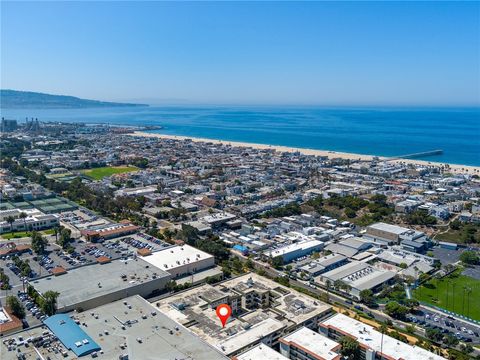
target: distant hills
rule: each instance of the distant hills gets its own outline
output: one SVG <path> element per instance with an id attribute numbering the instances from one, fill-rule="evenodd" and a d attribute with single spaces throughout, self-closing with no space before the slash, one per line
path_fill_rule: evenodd
<path id="1" fill-rule="evenodd" d="M 44 93 L 33 92 L 2 89 L 0 92 L 0 107 L 6 109 L 8 108 L 13 109 L 36 108 L 37 109 L 88 108 L 113 107 L 132 107 L 149 106 L 144 104 L 143 104 L 108 102 L 93 100 L 83 99 L 71 96 L 46 94 Z"/>

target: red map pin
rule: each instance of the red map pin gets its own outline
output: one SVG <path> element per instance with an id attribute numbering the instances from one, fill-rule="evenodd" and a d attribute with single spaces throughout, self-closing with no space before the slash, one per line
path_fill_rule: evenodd
<path id="1" fill-rule="evenodd" d="M 225 304 L 222 304 L 216 307 L 216 313 L 218 317 L 221 321 L 223 327 L 225 327 L 225 325 L 228 319 L 231 315 L 232 311 L 229 305 Z"/>

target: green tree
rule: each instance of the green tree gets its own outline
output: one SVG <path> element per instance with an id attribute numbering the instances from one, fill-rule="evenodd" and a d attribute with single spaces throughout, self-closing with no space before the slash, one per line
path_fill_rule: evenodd
<path id="1" fill-rule="evenodd" d="M 450 334 L 449 334 L 444 337 L 443 341 L 447 346 L 451 347 L 455 347 L 457 346 L 459 342 L 458 338 Z"/>
<path id="2" fill-rule="evenodd" d="M 6 219 L 7 223 L 9 223 L 10 228 L 10 232 L 13 233 L 13 224 L 15 220 L 14 217 L 10 215 Z"/>
<path id="3" fill-rule="evenodd" d="M 11 296 L 7 296 L 6 302 L 7 306 L 17 318 L 21 319 L 25 318 L 26 313 L 23 305 L 16 296 L 10 295 Z"/>
<path id="4" fill-rule="evenodd" d="M 55 314 L 57 309 L 57 299 L 60 294 L 57 292 L 49 290 L 50 291 L 46 291 L 43 295 L 43 300 L 41 303 L 41 308 L 44 313 L 49 316 L 51 316 Z"/>
<path id="5" fill-rule="evenodd" d="M 459 258 L 463 263 L 470 265 L 474 265 L 478 264 L 480 259 L 477 253 L 478 252 L 467 250 L 462 253 Z"/>
<path id="6" fill-rule="evenodd" d="M 385 308 L 385 312 L 389 315 L 397 319 L 404 319 L 409 310 L 407 307 L 402 305 L 395 301 L 391 301 L 386 304 Z"/>
<path id="7" fill-rule="evenodd" d="M 360 346 L 357 340 L 354 339 L 348 336 L 345 336 L 340 339 L 339 344 L 340 342 L 341 346 L 340 354 L 346 358 L 350 360 L 357 360 L 361 359 L 360 350 Z"/>
<path id="8" fill-rule="evenodd" d="M 24 212 L 23 211 L 19 214 L 19 218 L 23 219 L 24 224 L 24 228 L 25 232 L 27 230 L 26 219 L 28 215 Z"/>
<path id="9" fill-rule="evenodd" d="M 368 289 L 364 289 L 366 290 L 362 290 L 359 295 L 360 297 L 361 302 L 362 302 L 368 306 L 374 305 L 375 303 L 375 298 L 372 290 Z"/>
<path id="10" fill-rule="evenodd" d="M 433 342 L 438 342 L 442 341 L 443 337 L 442 332 L 441 334 L 440 330 L 433 328 L 427 328 L 426 331 L 426 337 L 430 340 L 435 341 Z"/>
<path id="11" fill-rule="evenodd" d="M 350 208 L 346 208 L 345 211 L 345 215 L 349 218 L 355 218 L 357 214 L 356 214 L 355 210 L 354 210 Z"/>
<path id="12" fill-rule="evenodd" d="M 0 289 L 2 290 L 6 290 L 10 289 L 9 279 L 8 275 L 5 274 L 3 268 L 0 268 Z"/>
<path id="13" fill-rule="evenodd" d="M 461 226 L 461 222 L 460 221 L 456 219 L 456 220 L 451 221 L 450 224 L 450 228 L 454 230 L 460 230 Z"/>
<path id="14" fill-rule="evenodd" d="M 57 241 L 57 244 L 61 246 L 63 249 L 67 248 L 72 239 L 71 236 L 71 230 L 67 228 L 61 228 L 60 233 L 60 235 Z"/>
<path id="15" fill-rule="evenodd" d="M 48 245 L 48 241 L 39 233 L 35 231 L 33 231 L 31 235 L 31 246 L 33 251 L 37 254 L 44 254 L 46 246 Z"/>
<path id="16" fill-rule="evenodd" d="M 253 261 L 251 261 L 253 260 L 249 258 L 246 262 L 246 264 L 245 264 L 248 269 L 253 270 L 255 269 L 255 265 Z"/>
<path id="17" fill-rule="evenodd" d="M 278 269 L 282 267 L 284 263 L 283 258 L 284 257 L 278 256 L 276 257 L 274 257 L 271 261 L 271 265 L 276 269 Z"/>

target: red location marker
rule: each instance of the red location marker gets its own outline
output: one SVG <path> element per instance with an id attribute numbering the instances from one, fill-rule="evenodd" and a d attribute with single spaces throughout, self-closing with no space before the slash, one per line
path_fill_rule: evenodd
<path id="1" fill-rule="evenodd" d="M 223 327 L 225 327 L 225 325 L 228 319 L 231 315 L 232 311 L 229 305 L 225 304 L 222 304 L 216 307 L 216 313 L 218 317 L 221 321 Z"/>

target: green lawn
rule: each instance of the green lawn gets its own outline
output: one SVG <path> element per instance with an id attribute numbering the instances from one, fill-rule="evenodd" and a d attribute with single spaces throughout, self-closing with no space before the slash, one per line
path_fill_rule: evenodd
<path id="1" fill-rule="evenodd" d="M 137 167 L 129 166 L 125 166 L 123 167 L 103 167 L 91 169 L 82 170 L 82 173 L 87 176 L 95 180 L 100 180 L 105 177 L 110 176 L 114 174 L 125 173 L 135 171 L 139 170 L 138 169 Z"/>
<path id="2" fill-rule="evenodd" d="M 466 243 L 464 244 L 472 243 L 476 243 L 480 242 L 480 224 L 468 224 L 460 227 L 460 229 L 456 230 L 450 228 L 447 232 L 438 234 L 435 238 L 435 240 L 442 241 L 457 243 Z"/>
<path id="3" fill-rule="evenodd" d="M 5 239 L 9 240 L 15 238 L 21 238 L 30 236 L 30 232 L 26 232 L 22 231 L 21 232 L 5 233 L 0 236 L 4 239 Z"/>
<path id="4" fill-rule="evenodd" d="M 480 320 L 480 308 L 478 305 L 478 300 L 480 297 L 480 280 L 475 279 L 464 275 L 460 275 L 461 269 L 451 275 L 442 279 L 433 279 L 423 285 L 414 291 L 414 296 L 417 300 L 469 317 L 473 319 Z"/>

